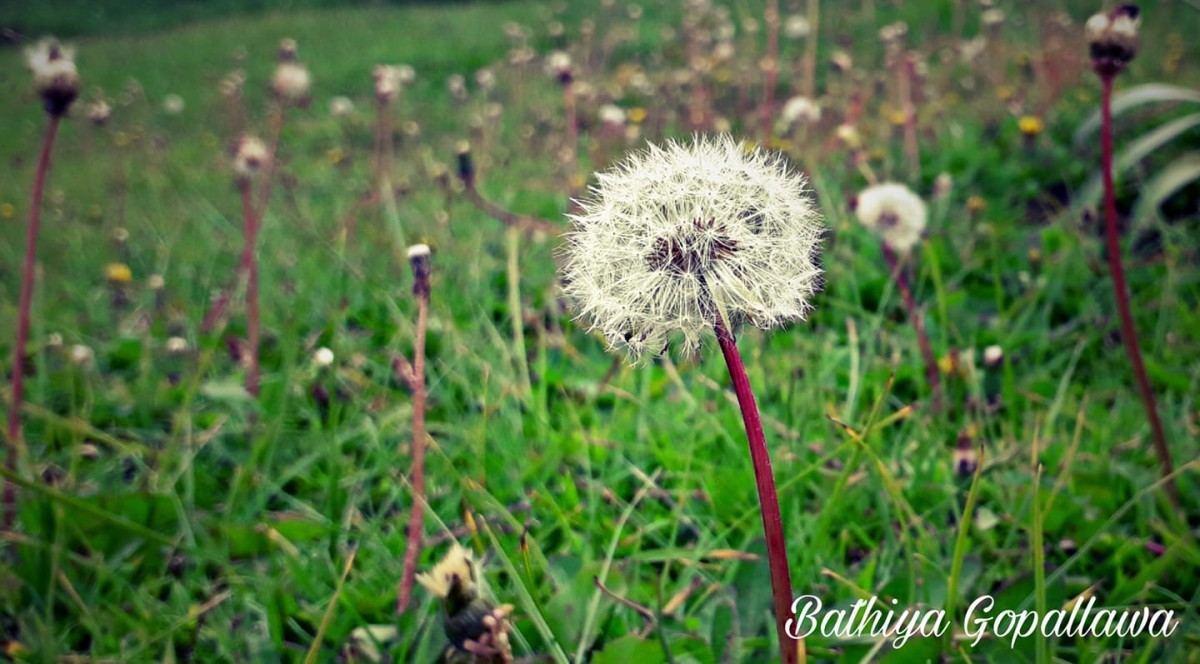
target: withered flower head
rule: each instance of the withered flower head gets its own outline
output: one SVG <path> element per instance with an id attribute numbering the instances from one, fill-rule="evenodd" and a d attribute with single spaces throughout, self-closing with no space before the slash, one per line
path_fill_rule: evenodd
<path id="1" fill-rule="evenodd" d="M 51 116 L 58 117 L 65 115 L 71 103 L 78 97 L 81 83 L 74 60 L 74 49 L 64 46 L 54 38 L 48 36 L 26 50 L 27 63 L 33 75 L 35 90 L 42 99 L 45 111 Z"/>
<path id="2" fill-rule="evenodd" d="M 1136 56 L 1139 46 L 1140 11 L 1137 6 L 1130 4 L 1121 4 L 1110 12 L 1093 15 L 1085 24 L 1085 34 L 1094 68 L 1101 76 L 1112 76 L 1119 72 Z"/>

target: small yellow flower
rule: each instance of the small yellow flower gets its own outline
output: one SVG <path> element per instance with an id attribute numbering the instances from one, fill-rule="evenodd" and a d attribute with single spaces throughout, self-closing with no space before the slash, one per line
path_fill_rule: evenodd
<path id="1" fill-rule="evenodd" d="M 967 204 L 968 211 L 977 212 L 984 210 L 987 206 L 986 200 L 978 195 L 968 197 Z"/>
<path id="2" fill-rule="evenodd" d="M 126 265 L 122 263 L 110 263 L 105 268 L 105 276 L 108 281 L 117 284 L 123 284 L 130 283 L 133 277 L 131 269 Z"/>
<path id="3" fill-rule="evenodd" d="M 578 174 L 571 176 L 570 183 L 571 187 L 576 190 L 582 189 L 586 183 L 585 176 Z"/>
<path id="4" fill-rule="evenodd" d="M 1036 263 L 1042 260 L 1042 253 L 1040 249 L 1035 247 L 1033 247 L 1028 250 L 1028 258 L 1030 262 Z"/>
<path id="5" fill-rule="evenodd" d="M 889 120 L 895 126 L 901 126 L 905 125 L 908 119 L 908 115 L 902 110 L 895 110 L 890 113 Z"/>
<path id="6" fill-rule="evenodd" d="M 325 160 L 329 165 L 334 166 L 338 165 L 343 162 L 345 155 L 344 151 L 339 147 L 334 146 L 325 153 Z"/>
<path id="7" fill-rule="evenodd" d="M 645 109 L 641 107 L 635 107 L 630 109 L 627 115 L 630 122 L 637 124 L 641 123 L 647 118 L 647 113 Z"/>
<path id="8" fill-rule="evenodd" d="M 1020 118 L 1018 122 L 1018 126 L 1021 133 L 1030 137 L 1035 136 L 1043 132 L 1045 128 L 1043 120 L 1036 116 L 1031 116 L 1027 115 Z"/>
<path id="9" fill-rule="evenodd" d="M 996 96 L 999 101 L 1006 101 L 1014 96 L 1014 89 L 1010 86 L 999 86 L 996 91 Z"/>
<path id="10" fill-rule="evenodd" d="M 954 372 L 956 368 L 956 364 L 954 360 L 951 356 L 947 355 L 941 357 L 938 361 L 938 365 L 941 372 L 946 375 L 949 375 Z"/>
<path id="11" fill-rule="evenodd" d="M 16 213 L 16 209 L 14 205 L 6 202 L 7 203 L 0 204 L 0 217 L 7 219 L 12 219 Z"/>

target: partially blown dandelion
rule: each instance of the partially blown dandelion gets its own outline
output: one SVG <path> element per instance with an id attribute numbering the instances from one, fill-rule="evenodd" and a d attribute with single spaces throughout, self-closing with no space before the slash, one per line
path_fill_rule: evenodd
<path id="1" fill-rule="evenodd" d="M 443 559 L 428 573 L 418 574 L 415 580 L 441 601 L 445 612 L 444 631 L 451 644 L 445 661 L 512 662 L 512 655 L 508 633 L 512 629 L 508 619 L 514 608 L 510 605 L 496 605 L 481 594 L 476 566 L 468 550 L 455 543 Z"/>
<path id="2" fill-rule="evenodd" d="M 568 236 L 563 277 L 567 294 L 577 301 L 582 317 L 608 338 L 611 347 L 627 351 L 634 358 L 664 351 L 672 339 L 679 338 L 685 351 L 697 349 L 703 335 L 711 331 L 717 338 L 739 401 L 750 448 L 767 545 L 777 629 L 784 663 L 798 661 L 798 645 L 785 628 L 785 617 L 790 614 L 792 590 L 776 488 L 758 410 L 733 333 L 739 324 L 748 323 L 765 329 L 803 318 L 812 306 L 808 300 L 823 287 L 818 254 L 824 226 L 802 177 L 791 173 L 781 158 L 756 149 L 748 151 L 727 135 L 659 146 L 633 155 L 608 172 L 598 175 L 598 184 L 573 219 L 576 229 Z"/>
<path id="3" fill-rule="evenodd" d="M 745 322 L 766 330 L 804 317 L 811 308 L 809 300 L 822 286 L 818 254 L 824 226 L 802 178 L 789 172 L 781 158 L 758 150 L 748 152 L 728 135 L 715 138 L 697 138 L 689 144 L 672 143 L 633 155 L 606 173 L 600 173 L 591 198 L 580 202 L 580 213 L 571 216 L 576 230 L 569 235 L 563 270 L 567 294 L 577 302 L 583 319 L 605 335 L 612 347 L 626 351 L 635 359 L 665 351 L 672 337 L 679 337 L 684 353 L 697 350 L 705 333 Z"/>

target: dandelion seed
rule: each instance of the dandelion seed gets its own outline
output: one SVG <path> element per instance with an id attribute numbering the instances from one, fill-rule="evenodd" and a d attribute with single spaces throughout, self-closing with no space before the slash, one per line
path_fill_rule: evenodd
<path id="1" fill-rule="evenodd" d="M 591 197 L 581 202 L 580 213 L 572 216 L 576 228 L 567 238 L 564 273 L 567 294 L 577 302 L 582 317 L 605 335 L 612 347 L 628 351 L 635 359 L 665 350 L 671 337 L 681 337 L 684 352 L 696 351 L 704 333 L 712 331 L 719 319 L 728 317 L 727 323 L 747 322 L 765 329 L 803 318 L 811 308 L 809 300 L 820 288 L 821 270 L 816 259 L 824 227 L 803 178 L 790 172 L 781 158 L 756 149 L 748 151 L 728 135 L 713 138 L 697 137 L 689 144 L 672 143 L 635 154 L 599 177 Z"/>
<path id="2" fill-rule="evenodd" d="M 887 246 L 900 255 L 907 254 L 919 242 L 927 221 L 926 206 L 919 196 L 903 185 L 894 183 L 871 186 L 859 193 L 855 209 L 856 216 L 862 224 L 881 238 Z"/>
<path id="3" fill-rule="evenodd" d="M 33 75 L 35 90 L 42 99 L 45 111 L 54 118 L 65 115 L 70 105 L 79 95 L 81 80 L 74 61 L 74 49 L 64 46 L 51 36 L 42 40 L 25 51 L 27 63 Z"/>

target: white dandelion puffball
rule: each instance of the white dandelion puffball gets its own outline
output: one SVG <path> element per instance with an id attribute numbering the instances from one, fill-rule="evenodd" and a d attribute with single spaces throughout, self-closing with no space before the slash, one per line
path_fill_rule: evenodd
<path id="1" fill-rule="evenodd" d="M 697 136 L 687 143 L 672 142 L 632 154 L 597 178 L 598 182 L 571 218 L 575 225 L 564 246 L 563 277 L 566 294 L 576 303 L 580 318 L 605 335 L 611 348 L 627 351 L 635 361 L 647 353 L 662 354 L 671 340 L 682 338 L 681 348 L 686 354 L 697 350 L 703 335 L 721 321 L 733 326 L 743 322 L 765 329 L 803 318 L 812 307 L 809 300 L 822 286 L 819 249 L 825 226 L 803 177 L 791 171 L 781 156 L 757 149 L 749 150 L 728 135 Z"/>
<path id="2" fill-rule="evenodd" d="M 79 93 L 81 82 L 74 60 L 75 49 L 61 45 L 55 38 L 44 38 L 25 51 L 26 61 L 33 75 L 35 91 L 42 97 L 46 111 L 53 116 L 62 116 Z"/>
<path id="3" fill-rule="evenodd" d="M 300 104 L 307 100 L 311 87 L 311 77 L 307 68 L 296 61 L 286 60 L 281 62 L 277 65 L 271 80 L 271 90 L 280 98 L 293 104 Z"/>
<path id="4" fill-rule="evenodd" d="M 920 197 L 903 184 L 886 183 L 872 186 L 862 191 L 858 196 L 855 212 L 858 219 L 863 225 L 879 236 L 888 247 L 899 254 L 907 254 L 919 242 L 926 225 L 927 216 L 926 205 Z"/>
<path id="5" fill-rule="evenodd" d="M 250 135 L 243 135 L 239 141 L 234 154 L 233 164 L 235 172 L 239 178 L 249 178 L 262 171 L 270 160 L 270 153 L 268 148 L 262 140 Z"/>
<path id="6" fill-rule="evenodd" d="M 163 98 L 162 105 L 163 111 L 169 115 L 177 115 L 183 112 L 185 108 L 185 101 L 179 94 L 169 94 Z"/>

